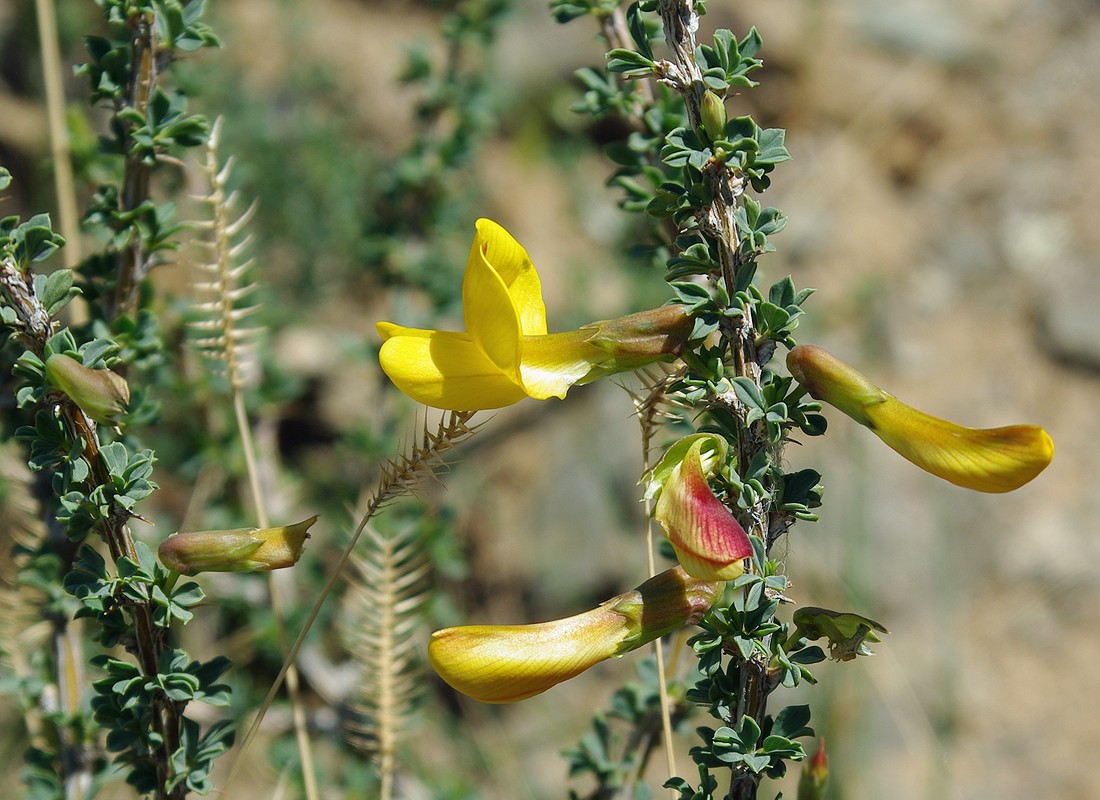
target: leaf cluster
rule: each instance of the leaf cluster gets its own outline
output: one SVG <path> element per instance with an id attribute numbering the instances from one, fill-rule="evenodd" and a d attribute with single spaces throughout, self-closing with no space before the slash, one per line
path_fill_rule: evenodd
<path id="1" fill-rule="evenodd" d="M 20 272 L 26 272 L 33 263 L 40 262 L 48 258 L 64 244 L 64 238 L 52 230 L 52 225 L 48 214 L 38 214 L 25 221 L 21 221 L 17 216 L 0 217 L 0 255 L 11 259 L 14 266 Z M 5 186 L 0 186 L 1 191 Z"/>
<path id="2" fill-rule="evenodd" d="M 806 753 L 797 739 L 812 735 L 809 706 L 788 706 L 773 717 L 766 714 L 759 723 L 754 716 L 739 712 L 737 702 L 746 669 L 756 671 L 772 690 L 779 686 L 796 687 L 802 680 L 815 681 L 807 666 L 825 658 L 819 647 L 806 647 L 798 640 L 792 653 L 785 650 L 787 625 L 774 619 L 787 578 L 775 572 L 779 565 L 765 559 L 763 543 L 754 538 L 755 560 L 761 571 L 757 574 L 747 574 L 730 584 L 731 601 L 716 608 L 702 623 L 703 632 L 688 640 L 697 655 L 703 677 L 688 692 L 688 698 L 707 708 L 710 714 L 725 724 L 717 728 L 703 726 L 697 729 L 702 744 L 692 749 L 691 754 L 701 770 L 698 787 L 679 777 L 665 784 L 680 791 L 682 797 L 707 796 L 711 769 L 728 768 L 740 773 L 777 778 L 785 774 L 788 761 L 805 759 Z"/>
<path id="3" fill-rule="evenodd" d="M 204 594 L 197 583 L 187 582 L 177 586 L 173 575 L 158 563 L 147 544 L 136 542 L 136 560 L 126 556 L 119 560 L 116 574 L 111 574 L 102 556 L 92 547 L 84 544 L 79 550 L 71 572 L 64 578 L 64 590 L 79 601 L 80 608 L 76 616 L 94 618 L 100 626 L 98 639 L 105 646 L 114 646 L 126 628 L 122 613 L 130 605 L 151 603 L 154 607 L 153 623 L 158 627 L 167 628 L 176 620 L 186 624 L 193 616 L 191 609 L 202 601 Z"/>
<path id="4" fill-rule="evenodd" d="M 162 67 L 179 52 L 184 53 L 196 51 L 204 47 L 217 47 L 222 43 L 202 18 L 206 5 L 205 0 L 97 0 L 106 21 L 113 29 L 114 38 L 86 35 L 84 44 L 90 60 L 76 68 L 75 75 L 88 77 L 92 102 L 108 101 L 119 107 L 127 104 L 133 56 L 129 32 L 140 25 L 153 25 L 157 43 L 156 48 Z"/>
<path id="5" fill-rule="evenodd" d="M 192 661 L 182 650 L 170 649 L 163 653 L 155 676 L 145 676 L 133 663 L 105 655 L 95 657 L 91 663 L 106 673 L 105 677 L 93 683 L 92 707 L 95 720 L 107 730 L 106 749 L 115 755 L 115 763 L 126 767 L 126 780 L 141 793 L 157 792 L 161 784 L 155 752 L 165 744 L 153 727 L 154 696 L 162 693 L 182 709 L 190 701 L 199 701 L 215 706 L 226 706 L 229 701 L 229 688 L 217 681 L 229 666 L 229 660 L 220 656 L 206 662 Z M 232 724 L 226 721 L 213 724 L 203 734 L 197 721 L 185 719 L 179 731 L 179 743 L 170 753 L 173 775 L 166 788 L 170 791 L 182 783 L 188 790 L 206 794 L 213 788 L 211 777 L 213 760 L 231 746 L 233 738 Z"/>

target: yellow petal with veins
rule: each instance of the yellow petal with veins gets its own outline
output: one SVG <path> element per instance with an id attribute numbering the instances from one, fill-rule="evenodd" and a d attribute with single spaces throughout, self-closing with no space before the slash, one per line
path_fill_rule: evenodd
<path id="1" fill-rule="evenodd" d="M 885 443 L 915 465 L 951 483 L 977 491 L 1001 493 L 1017 489 L 1033 479 L 1050 464 L 1054 450 L 1053 440 L 1040 426 L 1018 425 L 989 429 L 967 428 L 938 418 L 912 408 L 873 384 L 860 373 L 820 347 L 800 344 L 787 355 L 787 364 L 792 374 L 813 397 L 832 405 L 870 429 Z"/>
<path id="2" fill-rule="evenodd" d="M 722 596 L 722 584 L 693 578 L 679 567 L 654 575 L 633 590 L 617 595 L 591 610 L 563 619 L 528 625 L 479 625 L 450 628 L 433 633 L 429 648 L 429 659 L 436 672 L 454 689 L 485 703 L 515 702 L 540 693 L 583 672 L 603 660 L 629 652 L 672 631 L 699 621 Z"/>
<path id="3" fill-rule="evenodd" d="M 553 397 L 564 398 L 569 388 L 579 382 L 592 371 L 594 364 L 607 360 L 608 356 L 599 349 L 586 343 L 588 332 L 580 330 L 565 333 L 526 337 L 522 341 L 521 375 L 523 388 L 529 396 L 538 399 Z"/>
<path id="4" fill-rule="evenodd" d="M 416 401 L 432 407 L 459 411 L 497 408 L 513 404 L 527 395 L 475 346 L 467 334 L 406 328 L 388 323 L 378 323 L 378 332 L 385 341 L 379 353 L 380 365 L 397 388 Z"/>
<path id="5" fill-rule="evenodd" d="M 630 633 L 629 621 L 620 614 L 586 612 L 569 618 L 539 624 L 499 626 L 466 626 L 434 632 L 429 647 L 429 659 L 436 672 L 453 688 L 482 702 L 491 703 L 515 702 L 538 694 L 615 655 L 619 642 Z"/>
<path id="6" fill-rule="evenodd" d="M 868 407 L 864 412 L 869 421 L 869 426 L 886 444 L 915 465 L 951 483 L 974 490 L 991 493 L 1010 492 L 1029 482 L 1048 466 L 1053 457 L 1054 447 L 1052 439 L 1040 426 L 1018 425 L 989 429 L 968 428 L 928 415 L 889 396 L 886 401 Z"/>

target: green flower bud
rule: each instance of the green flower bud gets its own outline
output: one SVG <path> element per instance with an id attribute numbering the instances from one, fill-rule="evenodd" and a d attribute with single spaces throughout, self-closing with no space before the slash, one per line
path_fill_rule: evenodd
<path id="1" fill-rule="evenodd" d="M 711 142 L 724 138 L 727 119 L 727 111 L 723 100 L 714 92 L 708 89 L 703 96 L 700 109 L 703 127 Z"/>
<path id="2" fill-rule="evenodd" d="M 202 572 L 249 572 L 266 571 L 293 566 L 299 560 L 309 528 L 319 519 L 315 516 L 294 525 L 262 529 L 252 528 L 176 533 L 159 545 L 158 557 L 167 568 L 190 575 Z"/>
<path id="3" fill-rule="evenodd" d="M 67 395 L 89 418 L 102 425 L 117 425 L 125 414 L 130 400 L 130 392 L 126 380 L 113 371 L 90 369 L 71 357 L 63 354 L 53 354 L 45 361 L 45 374 L 51 386 Z"/>

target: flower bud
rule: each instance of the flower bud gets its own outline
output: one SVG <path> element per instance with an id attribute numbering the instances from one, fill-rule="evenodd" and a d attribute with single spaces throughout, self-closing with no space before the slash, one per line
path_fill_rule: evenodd
<path id="1" fill-rule="evenodd" d="M 707 135 L 712 142 L 724 138 L 725 130 L 727 119 L 727 112 L 723 100 L 714 92 L 708 89 L 703 94 L 700 111 L 702 124 Z"/>
<path id="2" fill-rule="evenodd" d="M 887 629 L 878 622 L 851 612 L 839 612 L 816 607 L 802 607 L 793 614 L 793 621 L 797 627 L 791 639 L 803 637 L 812 641 L 825 637 L 829 640 L 830 657 L 838 661 L 849 661 L 860 655 L 868 656 L 874 653 L 866 646 L 867 642 L 881 642 L 875 632 L 888 633 Z"/>
<path id="3" fill-rule="evenodd" d="M 886 444 L 915 465 L 954 484 L 979 491 L 997 493 L 1011 491 L 1027 483 L 1045 469 L 1052 459 L 1054 446 L 1050 436 L 1039 426 L 1017 425 L 991 429 L 966 428 L 918 411 L 870 383 L 864 376 L 819 347 L 802 345 L 791 349 L 786 362 L 793 376 L 817 399 L 829 403 L 871 430 Z"/>
<path id="4" fill-rule="evenodd" d="M 630 651 L 683 626 L 697 622 L 721 596 L 720 584 L 693 579 L 678 567 L 654 576 L 632 591 L 616 596 L 590 611 L 563 619 L 528 625 L 479 625 L 448 628 L 433 633 L 429 647 L 429 662 L 444 681 L 459 692 L 485 703 L 510 703 L 531 697 L 575 676 L 602 661 Z"/>
<path id="5" fill-rule="evenodd" d="M 319 517 L 315 516 L 290 526 L 259 529 L 253 528 L 176 533 L 161 543 L 158 552 L 159 560 L 168 568 L 184 574 L 192 575 L 201 572 L 249 572 L 266 571 L 293 566 L 300 558 L 305 539 L 309 538 L 308 530 Z"/>
<path id="6" fill-rule="evenodd" d="M 824 738 L 822 738 L 815 753 L 801 771 L 797 793 L 797 800 L 825 800 L 828 782 L 829 770 Z"/>
<path id="7" fill-rule="evenodd" d="M 126 380 L 113 371 L 92 369 L 85 366 L 78 361 L 64 354 L 53 354 L 45 361 L 45 375 L 51 386 L 67 395 L 87 416 L 99 424 L 116 425 L 125 414 L 130 400 L 130 392 Z"/>
<path id="8" fill-rule="evenodd" d="M 705 450 L 711 454 L 710 464 L 718 464 L 724 456 L 725 444 L 720 438 L 710 434 L 690 436 L 673 446 L 650 475 L 651 485 L 648 493 L 656 493 L 652 481 L 664 481 L 655 508 L 655 516 L 673 547 L 680 563 L 689 575 L 708 580 L 733 580 L 744 572 L 744 560 L 752 555 L 752 546 L 747 534 L 728 508 L 717 498 L 707 482 L 703 463 Z"/>

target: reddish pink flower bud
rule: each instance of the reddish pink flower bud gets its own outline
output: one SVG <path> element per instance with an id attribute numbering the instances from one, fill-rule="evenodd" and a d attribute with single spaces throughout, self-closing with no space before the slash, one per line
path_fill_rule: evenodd
<path id="1" fill-rule="evenodd" d="M 822 738 L 816 751 L 807 764 L 803 767 L 798 785 L 797 800 L 824 800 L 828 783 L 829 772 L 828 759 L 826 754 L 824 737 Z"/>
<path id="2" fill-rule="evenodd" d="M 744 573 L 744 560 L 752 555 L 752 546 L 747 534 L 728 508 L 717 498 L 707 482 L 703 464 L 703 450 L 725 454 L 725 442 L 709 433 L 688 438 L 673 446 L 651 474 L 651 493 L 654 489 L 653 483 L 663 483 L 655 508 L 655 518 L 663 529 L 684 569 L 693 576 L 708 580 L 732 580 Z"/>

